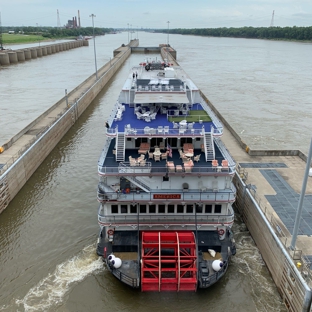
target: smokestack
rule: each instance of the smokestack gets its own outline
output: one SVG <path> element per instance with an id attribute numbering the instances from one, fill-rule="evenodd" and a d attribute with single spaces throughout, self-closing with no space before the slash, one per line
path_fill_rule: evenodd
<path id="1" fill-rule="evenodd" d="M 81 27 L 80 20 L 80 12 L 78 9 L 78 27 L 80 28 Z"/>
<path id="2" fill-rule="evenodd" d="M 77 28 L 77 17 L 75 17 L 75 23 L 74 27 Z"/>

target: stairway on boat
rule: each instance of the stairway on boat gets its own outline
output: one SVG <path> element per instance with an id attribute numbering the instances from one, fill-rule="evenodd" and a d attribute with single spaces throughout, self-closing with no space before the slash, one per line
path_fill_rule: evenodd
<path id="1" fill-rule="evenodd" d="M 204 139 L 205 153 L 206 161 L 210 161 L 214 159 L 215 159 L 215 152 L 213 138 L 212 132 L 207 132 L 209 133 L 205 133 Z"/>
<path id="2" fill-rule="evenodd" d="M 116 141 L 116 161 L 120 162 L 121 161 L 125 161 L 125 133 L 123 132 L 117 132 Z"/>
<path id="3" fill-rule="evenodd" d="M 150 192 L 151 190 L 151 189 L 148 185 L 149 181 L 145 181 L 147 180 L 143 178 L 145 177 L 126 176 L 127 180 L 131 181 L 134 184 L 138 187 L 146 192 Z"/>

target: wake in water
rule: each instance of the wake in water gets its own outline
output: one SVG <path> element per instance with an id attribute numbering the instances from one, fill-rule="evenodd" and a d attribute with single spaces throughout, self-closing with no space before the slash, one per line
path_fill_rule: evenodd
<path id="1" fill-rule="evenodd" d="M 53 306 L 60 304 L 63 300 L 65 295 L 69 290 L 72 283 L 79 282 L 92 273 L 97 271 L 103 268 L 103 262 L 94 252 L 94 245 L 91 245 L 84 248 L 80 254 L 57 266 L 55 271 L 51 274 L 50 274 L 38 283 L 35 287 L 31 288 L 24 298 L 15 302 L 19 305 L 22 305 L 27 312 L 46 311 Z"/>
<path id="2" fill-rule="evenodd" d="M 247 278 L 249 283 L 254 303 L 256 307 L 256 312 L 270 312 L 277 311 L 275 312 L 286 311 L 284 306 L 279 298 L 279 295 L 260 253 L 246 227 L 242 222 L 235 231 L 236 235 L 235 236 L 237 251 L 236 256 L 232 258 L 232 260 L 239 272 Z"/>

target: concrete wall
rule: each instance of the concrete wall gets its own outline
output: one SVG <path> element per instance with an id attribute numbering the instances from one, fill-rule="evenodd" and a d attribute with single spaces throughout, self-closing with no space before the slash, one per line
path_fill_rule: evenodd
<path id="1" fill-rule="evenodd" d="M 95 74 L 91 76 L 68 94 L 68 98 L 77 93 L 82 94 L 79 98 L 69 101 L 69 106 L 59 118 L 51 125 L 46 125 L 44 132 L 39 134 L 37 140 L 22 153 L 12 165 L 8 167 L 0 177 L 0 213 L 5 209 L 10 202 L 53 149 L 72 126 L 77 119 L 81 115 L 112 77 L 120 68 L 131 53 L 131 49 L 128 47 L 120 51 L 117 58 L 113 59 L 98 70 L 98 80 L 95 79 Z M 25 133 L 31 129 L 40 121 L 51 112 L 62 104 L 66 103 L 65 97 L 50 108 L 24 129 L 10 140 L 3 146 L 7 150 L 22 137 Z"/>
<path id="2" fill-rule="evenodd" d="M 88 46 L 89 44 L 88 40 L 79 40 L 66 43 L 59 43 L 51 45 L 44 46 L 32 48 L 30 48 L 31 53 L 28 53 L 29 49 L 22 49 L 14 51 L 12 50 L 5 50 L 0 53 L 0 65 L 5 65 L 16 64 L 32 58 L 36 58 L 42 56 L 46 56 L 60 51 L 64 51 L 70 49 L 84 46 Z M 60 50 L 60 46 L 62 47 Z"/>
<path id="3" fill-rule="evenodd" d="M 280 240 L 256 201 L 238 174 L 236 174 L 233 180 L 235 186 L 237 190 L 237 198 L 235 204 L 243 218 L 244 222 L 261 253 L 262 257 L 266 264 L 281 296 L 288 310 L 294 312 L 303 311 L 307 312 L 310 311 L 311 297 L 311 290 L 302 277 Z"/>

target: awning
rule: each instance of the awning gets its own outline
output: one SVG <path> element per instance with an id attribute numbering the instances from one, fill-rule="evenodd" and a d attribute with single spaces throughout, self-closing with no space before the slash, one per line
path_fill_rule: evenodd
<path id="1" fill-rule="evenodd" d="M 147 92 L 145 93 L 136 93 L 135 95 L 134 102 L 135 104 L 154 103 L 178 103 L 176 104 L 188 103 L 189 101 L 185 93 L 167 93 L 151 92 Z"/>

